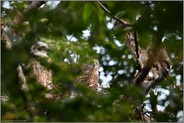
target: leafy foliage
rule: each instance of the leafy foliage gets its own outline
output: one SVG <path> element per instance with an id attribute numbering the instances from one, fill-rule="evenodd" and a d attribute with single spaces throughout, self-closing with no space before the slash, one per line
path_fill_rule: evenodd
<path id="1" fill-rule="evenodd" d="M 21 35 L 20 41 L 12 42 L 14 45 L 10 52 L 6 50 L 2 42 L 1 77 L 2 79 L 1 84 L 2 91 L 1 95 L 8 95 L 9 101 L 5 103 L 3 101 L 1 108 L 2 121 L 35 121 L 39 122 L 54 121 L 113 121 L 139 122 L 139 119 L 134 108 L 143 104 L 144 101 L 148 100 L 153 118 L 157 121 L 171 121 L 175 122 L 179 120 L 177 116 L 178 112 L 183 110 L 183 87 L 182 89 L 183 81 L 182 71 L 183 63 L 182 58 L 183 54 L 182 51 L 183 47 L 182 43 L 183 35 L 182 29 L 183 25 L 183 2 L 127 2 L 101 2 L 112 14 L 117 15 L 133 24 L 134 28 L 138 31 L 139 44 L 147 48 L 150 42 L 159 44 L 163 43 L 173 63 L 173 67 L 171 71 L 172 77 L 167 80 L 161 80 L 156 88 L 151 90 L 146 97 L 139 88 L 131 85 L 134 76 L 136 64 L 128 48 L 125 44 L 124 36 L 126 32 L 122 32 L 115 31 L 109 27 L 115 20 L 109 16 L 99 5 L 98 2 L 76 2 L 62 1 L 54 7 L 49 4 L 45 4 L 41 7 L 30 11 L 26 16 L 26 21 L 19 26 L 11 25 L 14 20 L 25 8 L 29 6 L 27 1 L 19 2 L 2 1 L 1 4 L 2 21 L 11 28 L 19 32 Z M 26 63 L 31 57 L 29 53 L 31 45 L 40 40 L 48 43 L 51 49 L 48 55 L 51 63 L 46 62 L 47 58 L 39 61 L 53 71 L 53 83 L 60 86 L 51 92 L 60 95 L 59 100 L 50 100 L 44 99 L 45 89 L 37 84 L 35 80 L 28 80 L 30 89 L 27 93 L 20 89 L 19 79 L 16 70 L 19 63 Z M 94 58 L 98 59 L 101 66 L 99 83 L 104 82 L 104 77 L 111 76 L 111 88 L 106 89 L 109 93 L 105 95 L 100 95 L 90 89 L 81 85 L 74 87 L 73 83 L 79 75 L 74 72 L 78 67 L 85 63 L 89 63 Z M 69 98 L 71 89 L 75 89 L 84 95 L 71 100 Z M 170 93 L 166 95 L 164 99 L 159 99 L 159 95 L 163 94 L 165 91 L 158 91 L 160 88 L 169 90 Z M 151 36 L 155 36 L 161 39 L 157 42 L 152 42 Z M 165 110 L 162 112 L 158 110 L 157 105 L 165 106 Z M 2 5 L 9 2 L 10 8 L 6 8 Z M 89 36 L 84 36 L 85 30 L 89 30 Z"/>

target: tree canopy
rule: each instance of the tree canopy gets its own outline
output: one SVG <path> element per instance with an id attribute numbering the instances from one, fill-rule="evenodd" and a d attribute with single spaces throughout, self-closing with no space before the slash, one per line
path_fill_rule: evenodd
<path id="1" fill-rule="evenodd" d="M 7 95 L 10 100 L 5 103 L 1 101 L 1 121 L 41 121 L 45 122 L 54 121 L 60 122 L 69 121 L 83 121 L 87 122 L 94 121 L 108 121 L 131 122 L 137 122 L 141 121 L 141 116 L 146 114 L 156 121 L 174 122 L 183 121 L 183 115 L 180 114 L 183 109 L 183 18 L 183 1 L 168 1 L 170 2 L 148 1 L 143 2 L 135 1 L 118 1 L 114 2 L 108 1 L 99 2 L 105 7 L 105 9 L 96 1 L 59 1 L 55 4 L 50 1 L 45 2 L 37 1 L 32 2 L 24 1 L 1 1 L 1 34 L 4 25 L 13 31 L 13 35 L 9 37 L 12 46 L 9 50 L 5 41 L 1 38 L 1 95 Z M 136 64 L 130 51 L 125 42 L 126 31 L 112 29 L 116 20 L 115 16 L 131 24 L 133 28 L 132 30 L 136 30 L 139 45 L 145 48 L 155 46 L 157 47 L 164 46 L 168 55 L 173 63 L 172 69 L 170 71 L 171 77 L 163 80 L 157 80 L 160 82 L 146 94 L 138 87 L 132 84 L 134 77 Z M 31 90 L 26 92 L 20 89 L 19 79 L 17 73 L 17 68 L 18 64 L 27 62 L 31 56 L 30 51 L 31 46 L 39 41 L 47 43 L 50 47 L 48 54 L 49 58 L 38 60 L 45 66 L 53 71 L 53 83 L 60 86 L 56 89 L 51 91 L 56 94 L 61 95 L 59 100 L 43 100 L 46 90 L 35 83 L 34 79 L 28 80 Z M 104 95 L 99 95 L 93 90 L 82 85 L 75 87 L 72 84 L 79 75 L 74 71 L 83 64 L 89 63 L 94 59 L 98 59 L 100 64 L 99 75 L 99 84 L 106 82 L 110 84 L 110 88 L 103 88 L 109 93 Z M 69 98 L 70 92 L 74 87 L 84 95 L 71 100 Z M 8 8 L 4 5 L 10 4 Z M 48 59 L 52 62 L 47 63 Z M 157 40 L 153 40 L 154 36 Z"/>

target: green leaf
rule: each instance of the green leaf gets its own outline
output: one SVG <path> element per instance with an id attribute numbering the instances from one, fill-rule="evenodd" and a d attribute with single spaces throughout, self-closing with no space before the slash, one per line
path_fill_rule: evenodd
<path id="1" fill-rule="evenodd" d="M 92 13 L 92 4 L 90 2 L 86 2 L 84 6 L 83 15 L 83 20 L 86 21 L 88 20 Z"/>

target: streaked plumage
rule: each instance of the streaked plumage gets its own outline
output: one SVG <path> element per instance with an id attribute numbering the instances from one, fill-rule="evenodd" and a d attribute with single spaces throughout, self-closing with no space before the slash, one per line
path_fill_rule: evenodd
<path id="1" fill-rule="evenodd" d="M 81 82 L 82 83 L 87 86 L 93 89 L 97 90 L 98 88 L 98 84 L 99 70 L 98 72 L 99 68 L 99 61 L 96 59 L 94 59 L 93 62 L 95 64 L 91 65 L 85 65 L 83 68 L 83 73 L 81 77 L 80 75 L 80 77 L 76 79 L 76 83 L 75 85 Z"/>
<path id="2" fill-rule="evenodd" d="M 93 64 L 87 64 L 83 65 L 82 69 L 81 67 L 82 71 L 82 75 L 78 78 L 75 80 L 74 84 L 75 86 L 80 83 L 81 83 L 87 86 L 88 87 L 93 89 L 99 93 L 97 94 L 101 94 L 101 93 L 105 94 L 108 93 L 103 91 L 98 82 L 99 72 L 99 61 L 96 59 L 94 59 L 93 62 Z M 74 90 L 71 92 L 70 99 L 74 98 L 78 95 L 76 91 Z"/>
<path id="3" fill-rule="evenodd" d="M 172 64 L 172 63 L 169 57 L 168 56 L 166 51 L 164 47 L 163 47 L 159 49 L 158 54 L 155 58 L 156 59 L 153 65 L 148 74 L 144 79 L 143 82 L 139 82 L 141 83 L 140 85 L 145 91 L 149 91 L 149 89 L 153 86 L 156 79 L 161 79 L 169 77 L 169 69 L 171 68 Z M 125 38 L 125 42 L 129 48 L 132 54 L 135 61 L 136 61 L 137 59 L 140 64 L 141 69 L 144 68 L 144 67 L 148 60 L 149 54 L 148 56 L 150 50 L 150 46 L 146 49 L 142 48 L 139 44 L 138 47 L 138 52 L 139 58 L 137 55 L 136 51 L 135 38 L 133 33 L 131 32 L 127 32 Z M 126 30 L 127 28 L 130 29 L 130 27 L 127 27 L 121 26 L 121 23 L 115 22 L 114 26 L 115 25 L 114 29 L 121 28 Z M 136 78 L 139 73 L 140 71 L 139 72 L 137 71 L 135 75 Z"/>
<path id="4" fill-rule="evenodd" d="M 25 63 L 24 69 L 26 70 L 30 70 L 29 75 L 24 75 L 23 70 L 23 69 L 19 64 L 18 69 L 19 75 L 22 85 L 22 89 L 24 90 L 28 90 L 28 87 L 26 81 L 26 76 L 30 76 L 28 77 L 36 79 L 41 85 L 42 85 L 47 89 L 49 90 L 52 89 L 52 71 L 47 69 L 46 67 L 42 66 L 38 60 L 37 59 L 48 57 L 47 55 L 47 51 L 49 48 L 47 44 L 42 42 L 37 42 L 36 44 L 31 47 L 31 52 L 30 50 L 31 55 L 33 55 L 32 59 L 31 57 L 28 63 L 26 65 Z"/>

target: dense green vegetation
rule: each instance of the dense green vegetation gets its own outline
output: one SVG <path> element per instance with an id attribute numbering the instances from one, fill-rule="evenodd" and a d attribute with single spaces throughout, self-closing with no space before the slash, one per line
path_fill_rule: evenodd
<path id="1" fill-rule="evenodd" d="M 19 2 L 10 2 L 1 2 L 1 14 L 2 22 L 6 24 L 11 29 L 15 30 L 20 34 L 18 40 L 12 42 L 13 46 L 11 50 L 6 50 L 4 44 L 1 40 L 1 95 L 8 95 L 9 101 L 5 103 L 1 103 L 1 120 L 4 121 L 48 121 L 56 121 L 60 122 L 67 121 L 104 121 L 139 122 L 141 116 L 139 115 L 143 110 L 138 111 L 136 107 L 140 107 L 141 105 L 145 105 L 149 107 L 151 116 L 157 121 L 167 121 L 177 122 L 182 117 L 177 117 L 178 113 L 183 110 L 183 41 L 183 2 L 137 2 L 104 2 L 101 3 L 110 11 L 112 15 L 116 15 L 133 24 L 133 26 L 137 31 L 139 44 L 143 47 L 147 47 L 152 43 L 159 45 L 164 44 L 167 52 L 172 61 L 173 65 L 170 78 L 166 80 L 162 80 L 155 88 L 150 90 L 148 95 L 143 94 L 142 90 L 132 84 L 135 72 L 136 63 L 131 55 L 130 51 L 125 44 L 124 37 L 125 32 L 117 32 L 110 27 L 116 20 L 102 9 L 97 2 L 70 2 L 62 1 L 54 7 L 49 4 L 44 4 L 40 7 L 32 10 L 28 12 L 23 16 L 23 23 L 11 25 L 15 20 L 29 5 L 27 1 Z M 48 54 L 51 63 L 47 63 L 47 58 L 39 61 L 53 71 L 53 83 L 60 85 L 53 93 L 61 95 L 59 100 L 43 100 L 45 91 L 44 89 L 36 84 L 35 80 L 28 80 L 32 89 L 27 92 L 21 91 L 16 69 L 18 64 L 28 62 L 30 55 L 30 48 L 36 41 L 43 41 L 50 45 L 51 49 Z M 76 87 L 82 93 L 85 98 L 79 97 L 69 101 L 69 92 L 73 88 L 72 83 L 78 75 L 73 72 L 73 68 L 76 68 L 82 64 L 90 62 L 93 59 L 98 59 L 100 63 L 100 71 L 99 84 L 104 81 L 103 76 L 111 76 L 111 88 L 104 89 L 110 93 L 101 96 L 89 88 L 80 85 Z M 150 35 L 160 38 L 159 42 L 152 42 Z M 165 106 L 164 111 L 158 111 L 158 105 Z M 9 3 L 10 8 L 6 8 L 2 5 Z M 84 35 L 87 29 L 89 32 L 89 37 Z M 165 94 L 167 91 L 158 91 L 162 89 L 166 90 L 171 93 Z"/>

